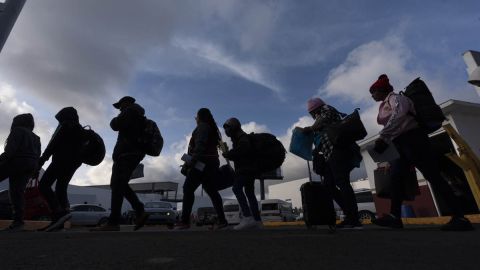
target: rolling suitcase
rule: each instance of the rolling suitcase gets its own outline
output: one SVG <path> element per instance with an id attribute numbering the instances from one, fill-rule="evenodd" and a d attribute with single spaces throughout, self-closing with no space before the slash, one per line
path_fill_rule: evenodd
<path id="1" fill-rule="evenodd" d="M 313 182 L 310 175 L 310 181 L 302 185 L 300 189 L 301 193 L 302 201 L 303 214 L 305 222 L 307 228 L 311 228 L 317 225 L 328 225 L 331 232 L 335 231 L 336 219 L 336 215 L 334 207 L 333 199 L 328 188 L 321 183 L 317 182 Z M 307 162 L 309 169 L 310 169 L 309 163 Z"/>

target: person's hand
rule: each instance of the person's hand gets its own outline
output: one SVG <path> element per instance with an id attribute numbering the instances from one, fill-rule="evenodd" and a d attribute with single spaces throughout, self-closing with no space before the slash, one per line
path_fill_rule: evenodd
<path id="1" fill-rule="evenodd" d="M 382 138 L 380 138 L 375 141 L 375 143 L 374 150 L 378 153 L 380 154 L 386 151 L 389 146 Z"/>

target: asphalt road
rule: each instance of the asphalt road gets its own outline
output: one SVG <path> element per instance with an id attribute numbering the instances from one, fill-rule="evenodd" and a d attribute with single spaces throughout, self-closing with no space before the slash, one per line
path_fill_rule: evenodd
<path id="1" fill-rule="evenodd" d="M 0 269 L 69 269 L 205 269 L 263 269 L 267 270 L 286 269 L 387 269 L 478 269 L 478 260 L 480 248 L 480 226 L 474 232 L 441 232 L 435 227 L 417 227 L 401 230 L 387 230 L 370 226 L 361 231 L 341 231 L 330 235 L 326 229 L 308 230 L 302 227 L 286 228 L 269 228 L 259 231 L 208 231 L 204 230 L 184 231 L 170 231 L 157 227 L 152 227 L 133 233 L 130 227 L 124 227 L 121 232 L 101 233 L 92 233 L 84 229 L 73 229 L 65 232 L 49 233 L 40 232 L 0 233 Z"/>

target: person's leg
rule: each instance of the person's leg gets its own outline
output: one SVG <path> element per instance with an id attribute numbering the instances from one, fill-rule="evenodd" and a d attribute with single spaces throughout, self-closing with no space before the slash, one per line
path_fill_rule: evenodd
<path id="1" fill-rule="evenodd" d="M 53 214 L 60 212 L 60 205 L 57 197 L 51 187 L 57 179 L 57 175 L 59 170 L 61 166 L 59 166 L 56 162 L 52 162 L 45 171 L 40 180 L 39 185 L 39 189 L 41 193 L 44 197 L 48 204 L 50 209 L 51 209 Z M 55 216 L 52 217 L 55 218 Z"/>
<path id="2" fill-rule="evenodd" d="M 121 215 L 121 211 L 124 198 L 126 194 L 127 190 L 131 190 L 128 184 L 132 173 L 138 164 L 139 157 L 131 155 L 132 156 L 124 156 L 117 159 L 114 163 L 112 169 L 112 173 L 110 186 L 112 191 L 111 200 L 111 213 L 109 219 L 109 225 L 118 225 L 120 221 Z M 133 197 L 131 193 L 128 194 L 129 198 L 133 200 Z"/>
<path id="3" fill-rule="evenodd" d="M 13 212 L 13 225 L 23 225 L 24 223 L 25 197 L 24 194 L 26 186 L 29 180 L 30 174 L 23 173 L 20 173 L 9 176 L 9 194 Z"/>
<path id="4" fill-rule="evenodd" d="M 396 160 L 391 162 L 390 161 L 390 166 L 391 188 L 391 201 L 390 214 L 397 218 L 401 218 L 401 207 L 403 202 L 404 196 L 404 181 L 403 177 L 410 168 L 410 164 L 404 158 L 400 158 Z"/>
<path id="5" fill-rule="evenodd" d="M 207 164 L 202 174 L 200 180 L 202 184 L 204 189 L 209 196 L 216 211 L 218 219 L 219 224 L 223 225 L 227 223 L 224 212 L 223 205 L 223 201 L 221 196 L 216 188 L 214 184 L 214 180 L 218 173 L 219 165 L 219 161 L 211 164 Z"/>
<path id="6" fill-rule="evenodd" d="M 183 187 L 183 196 L 182 209 L 181 222 L 185 224 L 190 224 L 190 217 L 192 210 L 195 195 L 194 194 L 196 190 L 201 184 L 200 179 L 200 172 L 195 169 L 191 169 L 186 178 Z"/>
<path id="7" fill-rule="evenodd" d="M 255 180 L 253 176 L 246 176 L 245 185 L 245 193 L 248 199 L 250 210 L 250 211 L 252 215 L 256 221 L 261 221 L 260 210 L 259 212 L 258 201 L 255 192 L 255 188 L 254 183 L 255 185 Z"/>
<path id="8" fill-rule="evenodd" d="M 137 195 L 133 190 L 128 184 L 128 181 L 126 187 L 125 185 L 124 196 L 126 200 L 130 203 L 132 207 L 136 212 L 137 216 L 143 214 L 144 210 L 144 205 L 139 199 Z M 127 167 L 129 168 L 133 168 L 130 172 L 126 172 L 129 176 L 129 181 L 131 176 L 131 175 L 135 169 L 140 163 L 143 158 L 143 156 L 133 156 L 128 159 L 131 165 Z"/>
<path id="9" fill-rule="evenodd" d="M 65 164 L 63 168 L 59 168 L 58 174 L 58 178 L 56 182 L 55 190 L 55 194 L 62 212 L 69 212 L 70 206 L 67 192 L 69 183 L 77 170 L 80 167 L 81 163 L 76 163 L 74 164 Z"/>
<path id="10" fill-rule="evenodd" d="M 235 175 L 235 178 L 232 190 L 236 197 L 242 212 L 243 217 L 249 217 L 252 215 L 244 192 L 244 188 L 247 180 L 245 176 L 243 175 Z"/>
<path id="11" fill-rule="evenodd" d="M 323 180 L 325 185 L 330 191 L 332 197 L 334 201 L 335 201 L 345 214 L 347 214 L 347 210 L 344 201 L 342 194 L 336 185 L 335 182 L 334 176 L 332 170 L 329 166 L 327 166 L 324 171 Z"/>

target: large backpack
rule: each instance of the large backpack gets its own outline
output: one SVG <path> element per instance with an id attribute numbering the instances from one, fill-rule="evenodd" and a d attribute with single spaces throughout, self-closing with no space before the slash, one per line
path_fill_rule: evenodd
<path id="1" fill-rule="evenodd" d="M 82 162 L 88 165 L 95 166 L 101 163 L 105 157 L 106 151 L 104 142 L 100 135 L 95 132 L 90 126 L 85 126 L 83 129 L 83 136 L 82 145 L 80 151 L 80 156 Z"/>
<path id="2" fill-rule="evenodd" d="M 283 163 L 285 159 L 286 155 L 286 151 L 283 145 L 274 135 L 266 133 L 252 133 L 248 135 L 254 151 L 255 168 L 255 172 L 258 174 L 269 172 L 275 170 L 280 167 Z"/>
<path id="3" fill-rule="evenodd" d="M 353 113 L 349 115 L 341 114 L 344 118 L 342 120 L 336 123 L 329 125 L 326 131 L 327 135 L 331 142 L 335 145 L 343 144 L 343 145 L 347 144 L 364 139 L 367 135 L 367 132 L 360 117 L 359 113 L 359 109 L 355 109 Z"/>
<path id="4" fill-rule="evenodd" d="M 139 143 L 142 149 L 147 155 L 152 156 L 159 156 L 163 148 L 164 141 L 159 129 L 156 123 L 152 120 L 146 118 L 145 121 L 144 128 L 139 139 Z"/>
<path id="5" fill-rule="evenodd" d="M 401 94 L 411 99 L 414 105 L 416 113 L 415 118 L 419 124 L 427 133 L 431 133 L 437 130 L 441 127 L 444 120 L 446 119 L 439 105 L 435 101 L 430 91 L 425 83 L 419 78 L 417 78 L 409 84 Z"/>

